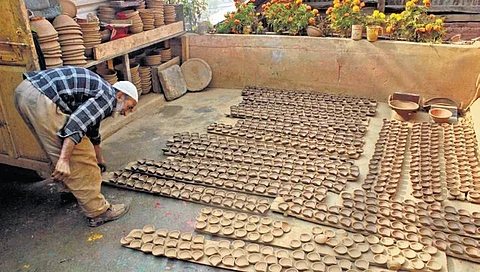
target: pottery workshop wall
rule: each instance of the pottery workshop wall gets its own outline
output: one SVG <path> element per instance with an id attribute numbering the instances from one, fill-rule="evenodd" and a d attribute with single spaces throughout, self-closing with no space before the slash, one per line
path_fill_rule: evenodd
<path id="1" fill-rule="evenodd" d="M 449 97 L 458 102 L 470 101 L 474 97 L 476 80 L 480 72 L 480 46 L 433 45 L 392 41 L 382 41 L 371 43 L 365 40 L 355 41 L 348 39 L 253 35 L 189 35 L 189 57 L 194 58 L 201 58 L 208 62 L 214 72 L 210 87 L 240 88 L 246 85 L 265 86 L 276 88 L 325 91 L 370 97 L 384 102 L 393 91 L 420 93 L 424 98 L 439 97 Z"/>

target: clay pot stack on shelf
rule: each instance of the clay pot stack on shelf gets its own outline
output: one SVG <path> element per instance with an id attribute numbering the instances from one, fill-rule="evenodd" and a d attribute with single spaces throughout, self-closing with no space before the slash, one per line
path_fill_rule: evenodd
<path id="1" fill-rule="evenodd" d="M 81 28 L 72 18 L 67 15 L 58 15 L 53 22 L 53 25 L 57 31 L 59 35 L 59 42 L 61 46 L 63 65 L 76 65 L 80 66 L 86 64 L 85 49 Z"/>
<path id="2" fill-rule="evenodd" d="M 100 29 L 99 24 L 99 19 L 95 15 L 89 14 L 87 19 L 85 20 L 78 19 L 77 22 L 81 29 L 84 41 L 85 50 L 85 54 L 88 58 L 93 57 L 93 47 L 101 43 Z"/>
<path id="3" fill-rule="evenodd" d="M 152 87 L 151 74 L 151 68 L 147 66 L 140 66 L 139 68 L 139 72 L 141 80 L 142 90 L 142 94 L 146 94 L 150 92 Z"/>
<path id="4" fill-rule="evenodd" d="M 144 63 L 149 66 L 153 66 L 160 65 L 162 61 L 162 56 L 155 51 L 151 51 L 146 53 L 146 57 L 144 59 Z"/>
<path id="5" fill-rule="evenodd" d="M 155 28 L 155 19 L 154 10 L 149 9 L 145 9 L 143 10 L 139 10 L 139 14 L 141 18 L 143 25 L 143 30 L 146 31 L 151 30 Z"/>
<path id="6" fill-rule="evenodd" d="M 170 24 L 175 22 L 176 20 L 175 6 L 173 5 L 164 5 L 164 18 L 165 24 Z"/>
<path id="7" fill-rule="evenodd" d="M 109 6 L 105 5 L 106 6 L 99 6 L 97 14 L 101 22 L 107 23 L 111 23 L 111 21 L 115 19 L 115 14 L 116 10 L 113 8 Z"/>
<path id="8" fill-rule="evenodd" d="M 142 93 L 142 87 L 141 80 L 139 72 L 139 64 L 132 64 L 130 65 L 131 79 L 132 83 L 136 86 L 138 93 L 139 97 Z"/>
<path id="9" fill-rule="evenodd" d="M 172 59 L 171 49 L 169 48 L 165 48 L 161 50 L 160 53 L 162 57 L 162 61 L 165 62 L 166 62 Z"/>
<path id="10" fill-rule="evenodd" d="M 104 79 L 112 85 L 118 81 L 117 72 L 114 70 L 112 70 L 103 68 L 101 69 L 97 69 L 96 73 L 98 74 Z"/>
<path id="11" fill-rule="evenodd" d="M 61 58 L 62 54 L 61 55 L 60 45 L 58 42 L 58 34 L 52 24 L 42 17 L 34 17 L 29 20 L 31 20 L 30 24 L 33 30 L 37 32 L 41 49 L 44 56 L 47 68 L 52 68 L 62 66 L 63 62 Z"/>
<path id="12" fill-rule="evenodd" d="M 162 0 L 147 0 L 146 3 L 149 11 L 151 9 L 154 16 L 154 24 L 155 28 L 165 25 L 164 18 L 164 1 Z"/>
<path id="13" fill-rule="evenodd" d="M 131 10 L 127 10 L 120 13 L 117 13 L 117 17 L 121 17 L 122 19 L 131 20 L 132 24 L 129 28 L 129 32 L 134 34 L 142 32 L 144 27 L 143 23 L 138 11 Z"/>

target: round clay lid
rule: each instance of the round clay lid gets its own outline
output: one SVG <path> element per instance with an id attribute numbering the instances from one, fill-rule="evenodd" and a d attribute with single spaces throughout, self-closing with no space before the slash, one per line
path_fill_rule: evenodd
<path id="1" fill-rule="evenodd" d="M 209 65 L 204 60 L 197 58 L 192 58 L 183 63 L 181 66 L 182 73 L 184 77 L 187 87 L 188 91 L 200 91 L 204 89 L 208 86 L 211 81 L 212 77 L 212 71 Z"/>
<path id="2" fill-rule="evenodd" d="M 69 0 L 58 0 L 58 2 L 62 11 L 62 15 L 63 14 L 67 15 L 73 18 L 76 17 L 77 13 L 77 8 L 74 2 L 73 2 Z"/>

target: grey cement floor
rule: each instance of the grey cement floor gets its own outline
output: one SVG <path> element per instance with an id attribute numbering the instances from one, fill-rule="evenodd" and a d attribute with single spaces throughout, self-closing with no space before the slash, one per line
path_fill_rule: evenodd
<path id="1" fill-rule="evenodd" d="M 44 181 L 40 182 L 8 168 L 0 169 L 0 271 L 219 271 L 211 267 L 157 257 L 121 247 L 118 241 L 132 229 L 141 227 L 147 224 L 153 224 L 158 228 L 177 229 L 181 231 L 193 231 L 196 215 L 202 205 L 104 186 L 102 190 L 107 198 L 114 203 L 126 203 L 130 205 L 130 212 L 119 220 L 94 229 L 87 227 L 85 220 L 76 204 L 62 204 L 53 187 Z M 109 170 L 120 169 L 128 163 L 139 158 L 163 159 L 161 149 L 174 132 L 190 131 L 204 133 L 208 124 L 215 122 L 225 122 L 233 124 L 235 120 L 224 117 L 230 106 L 241 101 L 240 90 L 213 89 L 202 93 L 190 93 L 175 101 L 166 103 L 152 115 L 131 123 L 104 141 L 102 145 Z M 376 117 L 371 119 L 364 154 L 358 162 L 362 175 L 366 175 L 366 170 L 383 118 L 391 118 L 391 112 L 386 104 L 380 103 Z M 467 262 L 448 258 L 448 271 L 480 271 L 480 266 Z M 309 227 L 313 224 L 290 218 L 286 218 L 270 212 L 269 216 Z M 349 191 L 360 186 L 351 182 L 347 187 Z M 335 198 L 328 201 L 335 202 Z"/>

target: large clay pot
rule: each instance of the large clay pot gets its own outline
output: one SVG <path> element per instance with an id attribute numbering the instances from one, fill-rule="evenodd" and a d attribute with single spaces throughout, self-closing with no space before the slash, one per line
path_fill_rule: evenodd
<path id="1" fill-rule="evenodd" d="M 360 40 L 362 39 L 362 35 L 363 27 L 362 25 L 352 25 L 351 38 L 351 39 L 356 40 Z"/>
<path id="2" fill-rule="evenodd" d="M 320 37 L 322 34 L 322 30 L 321 32 L 320 28 L 313 26 L 307 26 L 307 35 L 313 37 Z"/>
<path id="3" fill-rule="evenodd" d="M 382 32 L 383 34 L 383 29 L 379 26 L 368 26 L 366 27 L 367 31 L 367 40 L 371 42 L 377 41 L 378 39 L 379 33 Z"/>

